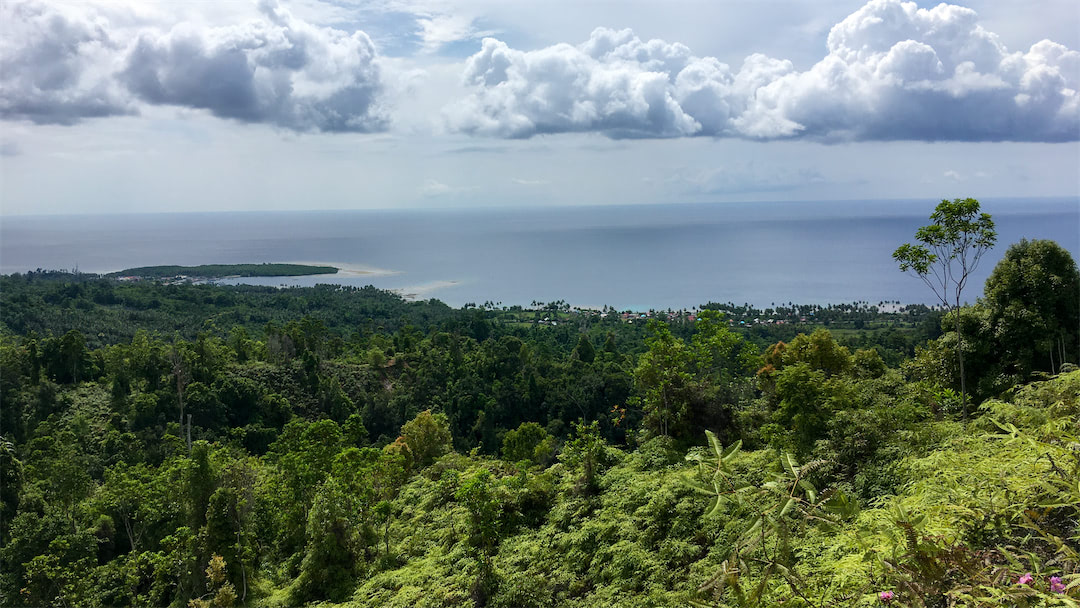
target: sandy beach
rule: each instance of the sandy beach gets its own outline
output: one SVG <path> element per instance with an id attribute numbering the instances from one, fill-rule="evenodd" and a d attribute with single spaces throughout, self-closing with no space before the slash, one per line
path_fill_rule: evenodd
<path id="1" fill-rule="evenodd" d="M 412 300 L 429 299 L 434 291 L 459 284 L 461 281 L 453 280 L 441 280 L 408 287 L 390 289 L 392 292 L 396 293 L 406 300 Z"/>
<path id="2" fill-rule="evenodd" d="M 401 274 L 401 271 L 351 264 L 344 264 L 336 262 L 291 261 L 287 263 L 315 266 L 329 266 L 338 268 L 338 274 L 348 276 L 389 276 Z"/>

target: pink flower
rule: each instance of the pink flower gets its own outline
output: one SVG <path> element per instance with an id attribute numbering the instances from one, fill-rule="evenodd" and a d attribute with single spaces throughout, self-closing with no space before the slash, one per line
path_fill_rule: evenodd
<path id="1" fill-rule="evenodd" d="M 1064 593 L 1065 589 L 1065 586 L 1062 582 L 1060 577 L 1056 576 L 1052 576 L 1049 580 L 1050 584 L 1050 588 L 1051 592 L 1056 593 Z"/>
<path id="2" fill-rule="evenodd" d="M 895 596 L 892 591 L 883 591 L 878 594 L 880 599 L 883 603 L 888 604 L 893 600 Z"/>
<path id="3" fill-rule="evenodd" d="M 1034 580 L 1034 578 L 1030 572 L 1019 577 L 1018 582 L 1017 580 L 1017 585 L 1027 585 L 1031 584 Z"/>

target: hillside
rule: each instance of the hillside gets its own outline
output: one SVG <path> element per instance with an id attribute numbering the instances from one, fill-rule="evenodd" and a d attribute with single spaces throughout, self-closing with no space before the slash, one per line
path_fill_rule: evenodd
<path id="1" fill-rule="evenodd" d="M 414 302 L 371 288 L 270 289 L 238 286 L 134 284 L 54 272 L 0 277 L 0 604 L 16 606 L 589 606 L 1076 606 L 1080 597 L 1080 380 L 1069 296 L 1077 280 L 1075 263 L 1042 275 L 1013 273 L 1014 263 L 1055 249 L 1036 243 L 1012 247 L 976 305 L 935 317 L 937 333 L 857 306 L 850 313 L 870 328 L 840 339 L 822 325 L 792 328 L 786 338 L 739 325 L 716 309 L 635 317 L 540 307 L 533 311 Z M 958 391 L 957 318 L 967 361 L 967 407 Z M 1018 313 L 1052 301 L 1064 308 L 1046 307 L 1039 325 Z M 1048 276 L 1042 293 L 1023 286 Z"/>

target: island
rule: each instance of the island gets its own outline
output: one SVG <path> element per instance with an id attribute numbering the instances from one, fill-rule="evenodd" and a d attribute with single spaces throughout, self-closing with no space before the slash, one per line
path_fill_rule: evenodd
<path id="1" fill-rule="evenodd" d="M 135 277 L 145 279 L 152 279 L 182 277 L 205 279 L 221 278 L 242 276 L 251 277 L 305 276 L 310 275 L 335 274 L 339 271 L 338 267 L 315 265 L 278 263 L 262 263 L 260 264 L 214 264 L 191 266 L 168 265 L 131 268 L 107 274 L 106 277 L 113 278 Z"/>

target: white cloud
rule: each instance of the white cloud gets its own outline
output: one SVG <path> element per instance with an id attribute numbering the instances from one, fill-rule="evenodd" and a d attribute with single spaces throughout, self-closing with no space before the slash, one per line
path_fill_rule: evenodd
<path id="1" fill-rule="evenodd" d="M 383 86 L 376 48 L 364 31 L 350 33 L 301 21 L 269 0 L 258 3 L 259 17 L 232 26 L 210 27 L 184 21 L 165 31 L 149 26 L 137 28 L 132 40 L 122 43 L 110 36 L 110 24 L 102 15 L 83 15 L 78 7 L 49 5 L 35 1 L 5 4 L 3 17 L 16 35 L 0 47 L 2 93 L 0 97 L 0 117 L 71 125 L 83 118 L 135 112 L 137 102 L 205 110 L 216 116 L 247 122 L 260 122 L 297 130 L 377 132 L 387 127 L 386 111 L 381 105 Z"/>
<path id="2" fill-rule="evenodd" d="M 697 57 L 684 45 L 658 40 L 643 41 L 628 30 L 597 29 L 580 45 L 559 44 L 532 51 L 521 51 L 489 37 L 465 65 L 464 80 L 472 94 L 445 110 L 448 125 L 462 132 L 507 137 L 527 137 L 549 133 L 595 131 L 614 137 L 676 137 L 698 135 L 755 139 L 806 138 L 824 141 L 876 140 L 969 141 L 994 140 L 1033 141 L 1075 141 L 1080 135 L 1080 53 L 1045 39 L 1024 52 L 1010 53 L 994 34 L 982 29 L 973 10 L 943 3 L 929 10 L 899 0 L 873 0 L 831 28 L 825 57 L 805 71 L 797 71 L 791 61 L 753 54 L 736 71 L 715 57 Z"/>
<path id="3" fill-rule="evenodd" d="M 539 186 L 551 184 L 549 180 L 537 179 L 532 179 L 512 178 L 512 182 L 519 185 L 526 186 Z"/>
<path id="4" fill-rule="evenodd" d="M 949 169 L 943 172 L 943 177 L 958 182 L 963 182 L 973 178 L 976 179 L 986 179 L 992 177 L 992 174 L 986 171 L 978 170 L 971 173 L 964 173 L 953 169 Z"/>
<path id="5" fill-rule="evenodd" d="M 690 194 L 707 195 L 742 194 L 754 192 L 779 192 L 800 189 L 809 185 L 826 183 L 826 179 L 819 171 L 807 168 L 797 169 L 789 167 L 763 167 L 753 162 L 716 167 L 703 170 L 681 172 L 667 179 L 678 191 Z"/>
<path id="6" fill-rule="evenodd" d="M 456 195 L 472 191 L 477 188 L 469 186 L 455 186 L 444 183 L 435 179 L 427 178 L 419 189 L 419 193 L 423 196 L 429 198 Z"/>
<path id="7" fill-rule="evenodd" d="M 446 194 L 454 190 L 453 188 L 446 184 L 433 179 L 427 179 L 420 190 L 421 194 L 425 196 L 436 196 Z"/>
<path id="8" fill-rule="evenodd" d="M 1080 138 L 1080 53 L 1045 39 L 1020 52 L 1010 52 L 996 35 L 980 26 L 975 11 L 946 3 L 925 10 L 902 0 L 873 0 L 832 27 L 824 56 L 816 62 L 754 54 L 730 65 L 715 57 L 695 55 L 684 43 L 641 39 L 630 30 L 596 28 L 585 42 L 522 50 L 490 37 L 463 66 L 425 55 L 386 59 L 364 31 L 351 31 L 372 11 L 382 16 L 381 28 L 399 28 L 428 53 L 484 34 L 478 23 L 513 30 L 490 16 L 506 7 L 441 0 L 383 0 L 372 3 L 297 1 L 292 14 L 273 3 L 211 3 L 180 23 L 177 16 L 190 10 L 167 3 L 122 4 L 107 0 L 67 3 L 23 0 L 0 3 L 0 119 L 67 125 L 91 118 L 146 112 L 151 105 L 181 108 L 241 122 L 262 123 L 297 131 L 366 132 L 389 129 L 391 116 L 398 133 L 441 135 L 441 127 L 468 134 L 521 138 L 550 133 L 597 132 L 612 138 L 666 138 L 694 136 L 756 140 L 801 139 L 816 141 L 1075 141 Z M 447 81 L 449 71 L 464 72 L 460 83 Z M 327 26 L 327 22 L 349 23 L 347 32 Z M 606 18 L 609 12 L 592 10 L 590 20 Z"/>
<path id="9" fill-rule="evenodd" d="M 445 44 L 466 40 L 475 40 L 492 34 L 495 32 L 478 30 L 475 25 L 475 19 L 461 14 L 440 14 L 436 13 L 418 17 L 417 23 L 420 27 L 419 36 L 421 40 L 422 50 L 429 53 L 438 52 Z"/>

